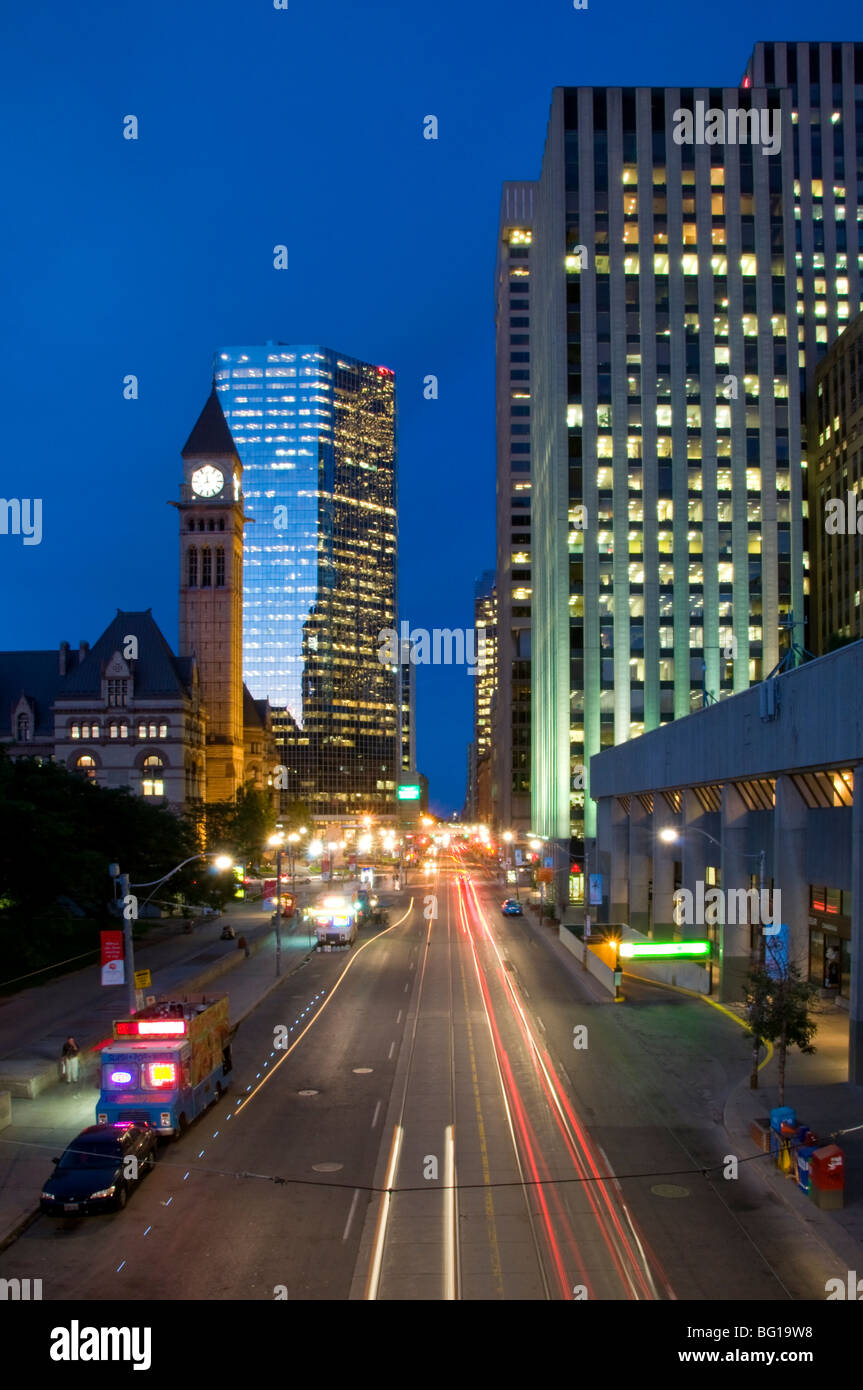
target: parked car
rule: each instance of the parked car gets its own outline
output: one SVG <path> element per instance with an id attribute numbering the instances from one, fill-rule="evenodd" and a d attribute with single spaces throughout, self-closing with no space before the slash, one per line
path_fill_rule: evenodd
<path id="1" fill-rule="evenodd" d="M 157 1141 L 156 1131 L 148 1126 L 127 1121 L 113 1123 L 89 1126 L 75 1138 L 55 1164 L 54 1172 L 44 1185 L 40 1201 L 41 1211 L 51 1214 L 88 1214 L 108 1210 L 122 1210 L 129 1193 L 155 1164 Z M 128 1166 L 126 1160 L 131 1157 L 137 1159 L 137 1177 L 127 1176 Z"/>
<path id="2" fill-rule="evenodd" d="M 505 900 L 501 905 L 502 912 L 506 915 L 523 915 L 522 905 L 518 900 L 509 898 Z"/>

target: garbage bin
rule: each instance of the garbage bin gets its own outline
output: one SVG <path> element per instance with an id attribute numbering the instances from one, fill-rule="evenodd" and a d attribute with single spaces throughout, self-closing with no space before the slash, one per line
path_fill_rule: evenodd
<path id="1" fill-rule="evenodd" d="M 810 1181 L 809 1196 L 820 1209 L 841 1209 L 844 1205 L 844 1184 L 845 1176 L 843 1151 L 834 1143 L 815 1149 L 810 1158 Z"/>

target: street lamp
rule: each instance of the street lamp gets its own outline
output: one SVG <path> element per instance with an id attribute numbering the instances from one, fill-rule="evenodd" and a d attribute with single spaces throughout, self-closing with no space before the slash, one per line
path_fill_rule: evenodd
<path id="1" fill-rule="evenodd" d="M 764 892 L 765 882 L 766 852 L 763 847 L 760 851 L 749 853 L 740 851 L 740 858 L 759 859 L 759 883 L 760 891 Z M 673 843 L 683 839 L 682 833 L 676 827 L 663 827 L 659 832 L 659 838 L 666 843 Z M 726 852 L 726 845 L 699 827 L 693 826 L 687 826 L 687 833 L 693 831 L 701 835 L 721 850 L 723 856 Z"/>
<path id="2" fill-rule="evenodd" d="M 213 857 L 216 869 L 223 870 L 230 868 L 233 863 L 232 858 L 220 852 L 198 852 L 187 858 L 158 880 L 137 884 L 130 884 L 129 875 L 120 872 L 119 864 L 113 863 L 109 866 L 109 876 L 119 884 L 119 897 L 123 902 L 133 889 L 152 888 L 151 892 L 141 905 L 147 905 L 159 887 L 188 864 L 202 858 Z M 137 918 L 137 907 L 134 916 L 127 916 L 124 909 L 124 949 L 125 965 L 128 973 L 127 984 L 130 1016 L 135 1014 L 137 1006 L 137 1000 L 134 979 L 134 953 L 132 931 L 132 921 Z"/>
<path id="3" fill-rule="evenodd" d="M 763 902 L 763 894 L 765 890 L 766 870 L 766 852 L 764 848 L 757 852 L 740 852 L 740 857 L 746 859 L 759 859 L 759 905 Z M 665 843 L 673 843 L 683 839 L 683 834 L 675 827 L 663 827 L 659 832 L 659 838 Z M 717 839 L 699 827 L 695 826 L 687 826 L 687 832 L 694 831 L 702 836 L 719 848 L 724 858 L 727 848 L 723 841 Z M 712 969 L 709 977 L 712 984 Z"/>

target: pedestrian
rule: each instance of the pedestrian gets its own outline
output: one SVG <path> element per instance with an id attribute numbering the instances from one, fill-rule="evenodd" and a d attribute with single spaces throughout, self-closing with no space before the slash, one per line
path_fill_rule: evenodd
<path id="1" fill-rule="evenodd" d="M 245 958 L 250 958 L 250 951 L 245 936 L 240 936 L 237 942 L 237 948 L 243 950 L 245 954 Z"/>
<path id="2" fill-rule="evenodd" d="M 79 1076 L 79 1048 L 74 1038 L 69 1036 L 62 1049 L 62 1056 L 61 1067 L 67 1083 L 71 1085 L 78 1082 Z"/>

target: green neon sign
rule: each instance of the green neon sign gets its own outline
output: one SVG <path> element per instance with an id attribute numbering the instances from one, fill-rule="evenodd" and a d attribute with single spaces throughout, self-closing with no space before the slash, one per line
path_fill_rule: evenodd
<path id="1" fill-rule="evenodd" d="M 710 956 L 710 943 L 705 941 L 664 942 L 644 942 L 622 941 L 619 946 L 619 954 L 622 959 L 666 959 L 688 957 L 696 958 Z"/>
<path id="2" fill-rule="evenodd" d="M 401 801 L 415 801 L 420 799 L 421 793 L 420 785 L 416 784 L 401 785 L 397 789 L 397 799 Z"/>

